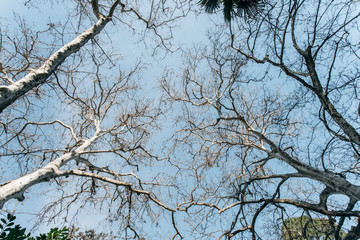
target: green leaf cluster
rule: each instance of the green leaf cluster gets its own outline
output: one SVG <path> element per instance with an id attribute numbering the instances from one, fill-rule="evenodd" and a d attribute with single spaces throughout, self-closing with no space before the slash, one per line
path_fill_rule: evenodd
<path id="1" fill-rule="evenodd" d="M 336 239 L 334 234 L 336 225 L 328 219 L 324 218 L 311 218 L 308 216 L 303 216 L 299 217 L 290 218 L 285 220 L 281 227 L 282 235 L 282 240 L 299 240 L 306 239 L 311 240 Z M 343 231 L 340 232 L 340 238 L 347 234 Z"/>
<path id="2" fill-rule="evenodd" d="M 56 228 L 52 228 L 49 233 L 41 234 L 38 236 L 33 237 L 32 238 L 31 233 L 26 233 L 26 228 L 21 227 L 19 224 L 15 224 L 14 220 L 15 222 L 16 217 L 10 214 L 6 214 L 8 215 L 4 218 L 0 218 L 0 240 L 26 240 L 24 239 L 31 240 L 66 240 L 70 238 L 68 238 L 69 232 L 69 230 L 65 227 L 61 229 Z"/>

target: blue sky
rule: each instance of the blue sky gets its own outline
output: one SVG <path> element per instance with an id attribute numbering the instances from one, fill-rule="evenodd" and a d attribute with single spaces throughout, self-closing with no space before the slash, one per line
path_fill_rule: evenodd
<path id="1" fill-rule="evenodd" d="M 142 88 L 144 94 L 155 98 L 159 92 L 156 88 L 159 85 L 157 81 L 163 71 L 164 66 L 178 70 L 181 68 L 182 60 L 180 51 L 170 54 L 159 54 L 155 59 L 151 57 L 152 51 L 151 44 L 146 45 L 138 41 L 141 36 L 132 34 L 128 29 L 124 28 L 124 30 L 115 34 L 113 30 L 111 31 L 111 39 L 122 56 L 124 66 L 120 66 L 125 69 L 140 59 L 144 62 L 149 70 L 145 71 L 142 77 Z M 0 0 L 0 26 L 2 31 L 13 30 L 17 27 L 13 19 L 19 17 L 24 18 L 26 23 L 33 29 L 40 31 L 48 28 L 49 18 L 53 22 L 64 21 L 67 9 L 63 2 L 51 4 L 45 1 L 38 7 L 28 7 L 24 5 L 24 1 L 18 0 Z M 178 23 L 174 33 L 174 50 L 178 47 L 186 49 L 207 41 L 206 33 L 210 18 L 206 15 L 198 16 L 191 14 Z M 17 213 L 17 222 L 28 228 L 32 226 L 33 222 L 33 217 L 41 208 L 47 197 L 41 194 L 47 189 L 46 185 L 41 184 L 29 190 L 31 192 L 26 194 L 29 199 L 22 202 L 12 201 L 8 203 L 8 209 L 14 209 Z M 98 215 L 89 214 L 80 217 L 79 219 L 82 225 L 89 229 L 97 227 Z M 51 226 L 42 226 L 34 233 L 43 232 L 47 232 Z"/>
<path id="2" fill-rule="evenodd" d="M 154 42 L 148 40 L 145 45 L 141 40 L 144 35 L 137 33 L 133 34 L 128 27 L 121 24 L 114 26 L 110 24 L 106 28 L 105 34 L 109 40 L 113 42 L 112 46 L 121 56 L 119 68 L 126 70 L 136 62 L 140 60 L 145 64 L 146 68 L 141 74 L 141 80 L 139 80 L 142 90 L 140 97 L 152 98 L 156 99 L 160 93 L 156 87 L 158 86 L 158 80 L 162 73 L 164 68 L 174 69 L 175 74 L 181 75 L 183 65 L 180 51 L 166 54 L 162 51 L 153 58 L 152 54 L 153 52 Z M 13 16 L 22 17 L 31 28 L 40 31 L 48 28 L 48 22 L 63 22 L 67 20 L 66 11 L 67 13 L 67 1 L 57 1 L 60 3 L 51 5 L 46 1 L 37 1 L 43 3 L 38 8 L 34 7 L 30 9 L 23 4 L 24 1 L 9 1 L 0 0 L 0 26 L 2 31 L 12 31 L 16 26 Z M 180 47 L 186 50 L 199 44 L 207 42 L 206 34 L 207 28 L 211 27 L 211 21 L 215 19 L 218 23 L 223 23 L 222 16 L 206 15 L 197 16 L 191 14 L 177 23 L 178 27 L 174 30 L 173 49 Z M 31 189 L 29 194 L 25 195 L 30 198 L 22 203 L 14 201 L 7 205 L 9 209 L 16 209 L 19 221 L 27 227 L 32 225 L 32 218 L 31 214 L 36 214 L 44 204 L 48 198 L 52 198 L 57 194 L 53 192 L 43 195 L 48 189 L 46 184 L 41 184 Z M 281 89 L 285 94 L 292 91 L 297 84 L 292 81 L 285 81 L 283 74 L 278 74 L 278 70 L 272 72 L 268 75 L 273 77 L 263 87 L 274 91 L 281 82 Z M 96 228 L 98 218 L 106 215 L 97 215 L 97 209 L 88 208 L 89 212 L 81 215 L 78 223 L 86 228 Z M 249 64 L 247 69 L 251 70 L 245 73 L 243 78 L 256 74 L 263 74 L 257 65 L 253 64 Z M 276 161 L 274 168 L 280 172 L 289 170 Z M 165 127 L 164 132 L 160 133 L 159 138 L 169 137 Z M 265 55 L 267 50 L 262 48 L 257 48 L 260 55 Z M 44 232 L 49 230 L 49 226 L 42 226 L 39 231 Z M 90 23 L 84 21 L 82 30 L 90 26 Z M 151 229 L 151 222 L 143 225 Z M 172 124 L 169 120 L 166 127 L 171 128 Z M 214 168 L 212 170 L 218 174 L 222 173 Z M 147 169 L 142 173 L 152 171 Z M 317 139 L 319 146 L 321 141 Z M 181 156 L 182 152 L 178 152 L 179 156 Z M 238 162 L 232 162 L 235 166 Z M 208 171 L 212 177 L 212 171 Z M 251 88 L 251 84 L 246 86 Z M 206 111 L 205 115 L 210 113 Z M 147 36 L 151 37 L 151 33 Z M 114 70 L 110 68 L 109 71 Z"/>

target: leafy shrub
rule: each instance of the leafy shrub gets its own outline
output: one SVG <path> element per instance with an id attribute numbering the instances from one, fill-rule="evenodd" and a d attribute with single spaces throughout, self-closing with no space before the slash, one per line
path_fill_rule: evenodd
<path id="1" fill-rule="evenodd" d="M 8 213 L 6 217 L 7 218 L 0 218 L 0 240 L 26 240 L 24 239 L 31 240 L 66 240 L 70 238 L 68 238 L 69 232 L 69 230 L 65 227 L 61 229 L 56 228 L 52 228 L 49 233 L 41 234 L 40 235 L 35 237 L 31 237 L 31 233 L 25 233 L 27 229 L 22 227 L 18 224 L 15 225 L 15 221 L 16 217 Z"/>

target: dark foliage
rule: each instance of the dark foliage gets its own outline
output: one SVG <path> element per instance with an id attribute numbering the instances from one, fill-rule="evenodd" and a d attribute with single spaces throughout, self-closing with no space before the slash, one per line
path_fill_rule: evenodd
<path id="1" fill-rule="evenodd" d="M 263 9 L 265 2 L 262 0 L 200 0 L 200 4 L 205 7 L 206 12 L 211 13 L 215 12 L 216 11 L 223 5 L 223 11 L 224 17 L 226 21 L 231 21 L 232 18 L 236 16 L 242 17 L 246 19 L 252 19 L 256 18 L 257 14 Z"/>
<path id="2" fill-rule="evenodd" d="M 0 240 L 26 240 L 24 239 L 31 240 L 64 240 L 69 239 L 68 236 L 68 230 L 65 226 L 63 229 L 53 228 L 51 229 L 49 233 L 43 234 L 39 234 L 41 235 L 32 238 L 30 233 L 25 234 L 26 228 L 21 227 L 18 223 L 16 226 L 14 222 L 16 218 L 16 217 L 10 214 L 7 214 L 6 218 L 1 218 L 0 221 L 1 221 L 0 226 Z"/>

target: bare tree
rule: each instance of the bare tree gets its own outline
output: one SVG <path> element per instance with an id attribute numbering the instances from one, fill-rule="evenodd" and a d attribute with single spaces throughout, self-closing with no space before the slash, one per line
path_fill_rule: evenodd
<path id="1" fill-rule="evenodd" d="M 93 26 L 85 31 L 70 42 L 62 47 L 48 58 L 39 68 L 29 71 L 29 66 L 25 66 L 20 70 L 29 72 L 26 76 L 18 80 L 16 80 L 6 74 L 7 70 L 2 67 L 2 71 L 5 75 L 5 79 L 10 85 L 1 87 L 0 104 L 1 102 L 0 111 L 2 111 L 29 91 L 45 82 L 53 73 L 61 63 L 63 63 L 65 59 L 73 53 L 77 51 L 91 39 L 92 39 L 103 30 L 107 23 L 111 21 L 114 12 L 117 6 L 121 2 L 116 1 L 112 4 L 108 13 L 104 15 L 100 12 L 97 0 L 92 1 L 92 6 L 94 13 L 98 20 Z M 30 55 L 34 44 L 33 40 L 29 50 L 26 49 L 23 55 Z M 29 59 L 26 59 L 29 65 Z"/>
<path id="2" fill-rule="evenodd" d="M 14 119 L 5 126 L 10 130 L 2 133 L 4 137 L 2 159 L 7 160 L 10 165 L 16 161 L 22 169 L 21 177 L 3 183 L 0 188 L 2 206 L 10 199 L 24 200 L 24 192 L 38 183 L 50 181 L 61 194 L 57 193 L 58 197 L 56 201 L 45 206 L 43 214 L 53 211 L 48 217 L 53 218 L 60 214 L 69 210 L 74 202 L 81 202 L 82 206 L 90 202 L 119 207 L 116 215 L 123 215 L 126 223 L 125 228 L 133 229 L 135 234 L 137 234 L 131 223 L 132 209 L 142 201 L 151 206 L 151 202 L 160 207 L 171 211 L 175 211 L 160 202 L 151 190 L 155 186 L 162 183 L 143 180 L 136 175 L 141 165 L 159 159 L 155 156 L 151 155 L 145 147 L 149 137 L 150 132 L 156 129 L 156 120 L 159 114 L 153 106 L 137 101 L 133 93 L 137 87 L 131 83 L 138 68 L 127 74 L 121 73 L 119 77 L 111 82 L 103 81 L 99 76 L 92 81 L 84 82 L 71 81 L 66 89 L 59 80 L 59 98 L 66 102 L 65 108 L 70 108 L 74 115 L 70 117 L 66 114 L 49 122 L 31 121 L 26 117 Z M 74 176 L 81 177 L 78 182 L 74 180 Z M 60 204 L 64 206 L 60 209 L 54 210 Z M 17 172 L 10 168 L 11 172 Z"/>
<path id="3" fill-rule="evenodd" d="M 142 37 L 153 36 L 151 46 L 170 50 L 171 30 L 173 21 L 186 15 L 186 1 L 99 1 L 73 1 L 73 10 L 62 24 L 49 23 L 49 28 L 44 31 L 32 31 L 23 20 L 19 20 L 19 32 L 13 36 L 9 33 L 2 32 L 0 67 L 1 92 L 0 97 L 1 121 L 0 206 L 3 211 L 11 211 L 6 206 L 10 199 L 24 200 L 27 193 L 41 183 L 47 182 L 48 200 L 39 214 L 39 221 L 71 218 L 94 204 L 98 210 L 106 208 L 108 212 L 106 219 L 115 223 L 122 237 L 140 239 L 146 235 L 141 223 L 145 221 L 157 222 L 160 215 L 165 216 L 171 224 L 166 226 L 163 234 L 179 235 L 173 216 L 175 210 L 163 201 L 166 197 L 158 197 L 164 186 L 171 188 L 171 183 L 167 183 L 162 180 L 162 173 L 155 168 L 164 162 L 152 149 L 152 135 L 160 126 L 158 121 L 162 114 L 157 103 L 146 99 L 139 94 L 140 77 L 145 65 L 139 61 L 130 69 L 123 69 L 121 59 L 111 43 L 114 39 L 110 35 L 118 25 L 137 32 Z M 79 33 L 75 29 L 83 29 L 85 25 L 96 21 L 89 29 Z M 116 26 L 106 32 L 104 27 L 111 22 Z M 69 36 L 76 36 L 68 43 Z M 38 4 L 34 0 L 27 3 Z"/>
<path id="4" fill-rule="evenodd" d="M 360 197 L 358 163 L 359 159 L 358 104 L 359 53 L 358 40 L 358 3 L 354 1 L 268 1 L 254 20 L 233 19 L 210 33 L 211 48 L 191 49 L 185 56 L 181 81 L 170 81 L 173 77 L 170 71 L 163 75 L 161 85 L 169 99 L 154 104 L 138 93 L 140 73 L 144 66 L 140 62 L 130 69 L 116 69 L 121 61 L 111 42 L 113 32 L 120 28 L 110 28 L 110 22 L 137 32 L 138 24 L 144 25 L 144 38 L 149 30 L 156 41 L 155 48 L 160 46 L 168 52 L 172 35 L 170 22 L 186 14 L 181 8 L 188 1 L 75 1 L 73 14 L 62 25 L 52 24 L 44 32 L 33 32 L 19 19 L 21 34 L 12 38 L 2 32 L 0 76 L 2 86 L 0 90 L 1 119 L 0 206 L 4 211 L 11 199 L 24 200 L 25 196 L 45 181 L 47 194 L 51 199 L 43 207 L 39 220 L 67 219 L 93 207 L 100 212 L 106 208 L 106 218 L 118 226 L 122 238 L 142 239 L 147 236 L 151 238 L 256 239 L 277 239 L 287 229 L 299 227 L 289 225 L 290 219 L 306 218 L 301 236 L 306 236 L 310 226 L 320 219 L 327 228 L 321 234 L 336 239 L 355 239 L 360 237 L 358 201 Z M 154 148 L 161 143 L 154 132 L 170 123 L 169 116 L 175 116 L 179 131 L 164 146 L 173 154 L 161 156 Z M 69 43 L 67 34 L 73 29 L 72 39 Z M 148 231 L 155 225 L 159 232 Z M 85 31 L 79 29 L 85 29 L 95 21 L 94 25 Z"/>
<path id="5" fill-rule="evenodd" d="M 178 210 L 186 211 L 197 235 L 201 235 L 206 239 L 214 238 L 255 239 L 272 239 L 280 237 L 280 228 L 286 219 L 304 214 L 311 218 L 328 218 L 333 227 L 328 234 L 339 240 L 346 231 L 345 239 L 360 239 L 360 226 L 356 220 L 359 216 L 358 202 L 360 198 L 359 173 L 358 169 L 359 153 L 358 93 L 359 73 L 358 20 L 360 16 L 358 3 L 353 1 L 320 1 L 269 1 L 262 17 L 254 21 L 234 21 L 210 33 L 213 46 L 209 49 L 199 49 L 187 54 L 181 82 L 173 83 L 169 71 L 163 78 L 162 85 L 168 96 L 184 110 L 178 121 L 182 129 L 174 140 L 175 153 L 173 162 L 187 174 L 192 183 L 183 191 L 182 200 L 178 205 Z M 176 149 L 182 151 L 188 155 L 179 157 Z"/>
<path id="6" fill-rule="evenodd" d="M 76 52 L 87 43 L 92 40 L 104 29 L 107 24 L 115 18 L 114 13 L 118 8 L 124 15 L 131 15 L 132 18 L 136 18 L 141 22 L 145 24 L 146 28 L 154 32 L 156 36 L 160 39 L 160 44 L 166 46 L 165 41 L 171 38 L 171 34 L 167 36 L 162 35 L 160 28 L 165 26 L 169 26 L 168 23 L 186 14 L 186 10 L 182 10 L 181 14 L 176 14 L 176 9 L 181 8 L 187 2 L 173 3 L 173 8 L 168 8 L 163 2 L 157 3 L 151 1 L 149 6 L 143 6 L 143 8 L 150 7 L 146 11 L 148 16 L 142 14 L 143 9 L 140 10 L 136 1 L 130 5 L 125 4 L 120 1 L 106 1 L 102 4 L 99 4 L 98 0 L 91 0 L 91 7 L 93 14 L 96 18 L 97 22 L 89 28 L 78 35 L 71 41 L 62 46 L 50 56 L 44 59 L 40 66 L 36 66 L 32 60 L 36 56 L 33 56 L 34 47 L 37 42 L 37 36 L 33 36 L 25 35 L 25 41 L 20 42 L 12 41 L 14 46 L 14 50 L 10 52 L 8 59 L 3 59 L 0 68 L 0 72 L 4 75 L 0 78 L 4 81 L 0 89 L 0 110 L 1 112 L 7 107 L 23 96 L 31 90 L 45 83 L 48 79 L 67 58 L 72 54 Z M 88 10 L 90 3 L 87 1 L 77 1 L 80 9 L 78 15 L 90 15 Z M 19 58 L 18 55 L 22 58 L 18 64 Z M 17 68 L 16 69 L 16 65 L 21 65 Z M 84 20 L 81 17 L 79 21 Z M 163 10 L 160 15 L 161 8 Z"/>

